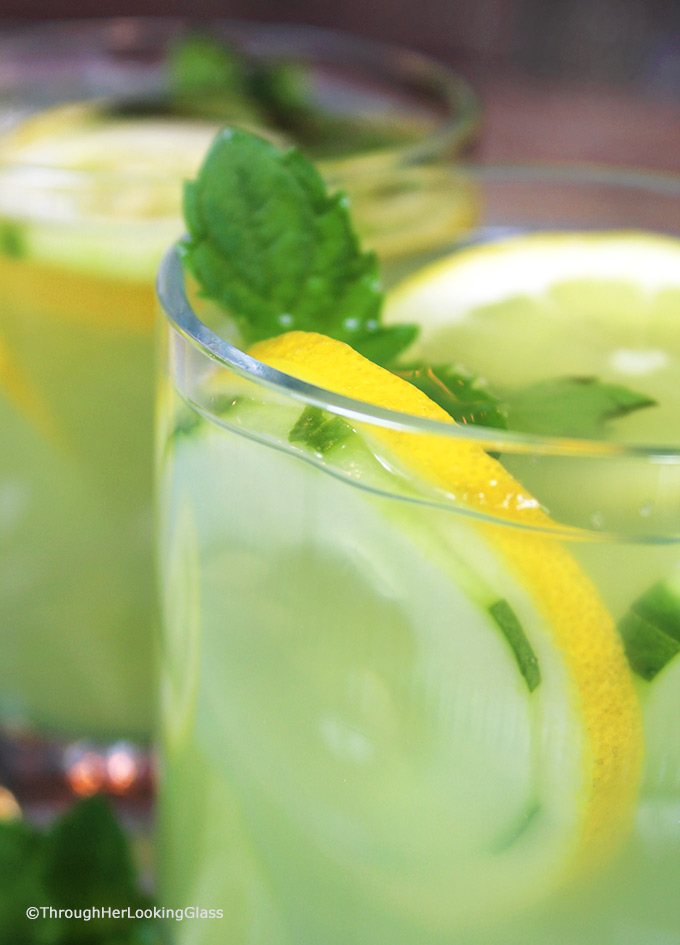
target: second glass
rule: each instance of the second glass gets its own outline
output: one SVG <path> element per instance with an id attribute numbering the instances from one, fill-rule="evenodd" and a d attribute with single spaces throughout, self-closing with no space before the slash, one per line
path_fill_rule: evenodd
<path id="1" fill-rule="evenodd" d="M 147 737 L 152 713 L 151 429 L 152 425 L 153 275 L 163 248 L 180 233 L 181 180 L 193 174 L 216 128 L 234 116 L 227 106 L 213 116 L 192 108 L 174 86 L 173 70 L 189 28 L 177 21 L 121 20 L 22 32 L 6 39 L 2 119 L 6 132 L 0 147 L 0 412 L 4 442 L 0 457 L 0 609 L 4 618 L 0 652 L 0 714 L 18 732 L 29 726 L 76 735 Z M 437 162 L 456 153 L 475 131 L 476 105 L 465 84 L 447 70 L 420 57 L 320 31 L 210 23 L 200 34 L 223 40 L 263 76 L 282 69 L 304 96 L 310 139 L 306 140 L 302 124 L 293 138 L 312 151 L 321 141 L 327 176 L 347 187 L 364 210 L 365 232 L 384 257 L 397 255 L 416 240 L 426 247 L 466 222 L 467 202 L 446 218 L 433 213 L 438 189 L 448 174 Z M 288 139 L 291 134 L 269 126 L 263 117 L 261 130 Z M 82 102 L 60 107 L 60 100 L 80 96 Z"/>

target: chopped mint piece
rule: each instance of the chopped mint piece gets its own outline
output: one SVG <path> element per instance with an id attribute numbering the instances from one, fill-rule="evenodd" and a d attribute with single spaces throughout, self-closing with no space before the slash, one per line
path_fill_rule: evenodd
<path id="1" fill-rule="evenodd" d="M 520 814 L 516 822 L 511 829 L 498 842 L 494 844 L 493 851 L 497 855 L 504 852 L 516 844 L 518 840 L 530 830 L 541 813 L 543 809 L 542 805 L 537 801 L 531 801 L 527 806 L 526 811 Z"/>
<path id="2" fill-rule="evenodd" d="M 657 582 L 634 601 L 629 610 L 619 622 L 618 626 L 631 669 L 645 680 L 650 681 L 680 652 L 680 595 L 671 580 Z"/>
<path id="3" fill-rule="evenodd" d="M 212 411 L 217 415 L 222 416 L 229 413 L 237 407 L 244 399 L 243 396 L 231 394 L 219 394 L 212 397 L 210 403 Z"/>
<path id="4" fill-rule="evenodd" d="M 394 372 L 414 385 L 446 411 L 456 422 L 464 424 L 474 424 L 503 429 L 507 428 L 507 413 L 499 398 L 492 393 L 482 379 L 466 372 L 459 367 L 418 364 L 397 368 Z"/>
<path id="5" fill-rule="evenodd" d="M 320 408 L 308 406 L 302 412 L 298 420 L 290 432 L 288 438 L 291 443 L 301 442 L 318 454 L 323 455 L 354 432 L 353 428 L 340 417 L 336 416 L 329 416 Z"/>
<path id="6" fill-rule="evenodd" d="M 619 631 L 622 637 L 627 657 L 632 670 L 643 679 L 650 681 L 680 652 L 680 645 L 662 630 L 633 611 L 629 611 L 619 622 Z"/>
<path id="7" fill-rule="evenodd" d="M 200 423 L 200 416 L 195 412 L 188 409 L 179 413 L 176 418 L 172 432 L 172 438 L 177 438 L 191 434 Z"/>
<path id="8" fill-rule="evenodd" d="M 514 654 L 519 669 L 526 682 L 529 691 L 533 692 L 541 682 L 541 674 L 537 658 L 519 620 L 509 604 L 505 599 L 500 599 L 493 604 L 488 609 L 491 616 L 504 635 Z"/>
<path id="9" fill-rule="evenodd" d="M 680 645 L 680 581 L 677 577 L 655 583 L 637 599 L 632 606 L 633 610 L 657 626 Z"/>
<path id="10" fill-rule="evenodd" d="M 25 240 L 21 227 L 14 223 L 8 222 L 0 222 L 0 253 L 13 258 L 23 258 L 26 254 Z"/>
<path id="11" fill-rule="evenodd" d="M 657 405 L 655 400 L 622 386 L 601 381 L 594 377 L 564 377 L 542 381 L 513 392 L 507 396 L 508 425 L 511 430 L 545 435 L 587 437 L 600 435 L 607 422 L 624 416 L 636 410 Z"/>
<path id="12" fill-rule="evenodd" d="M 388 328 L 379 324 L 383 300 L 375 254 L 362 252 L 351 222 L 344 194 L 329 195 L 320 174 L 295 148 L 284 152 L 262 139 L 245 131 L 227 129 L 219 134 L 206 157 L 196 180 L 185 185 L 185 218 L 190 238 L 180 247 L 187 265 L 198 281 L 203 294 L 219 303 L 234 319 L 246 346 L 291 330 L 316 331 L 346 342 L 361 352 L 368 350 L 391 359 L 415 337 L 417 326 Z"/>

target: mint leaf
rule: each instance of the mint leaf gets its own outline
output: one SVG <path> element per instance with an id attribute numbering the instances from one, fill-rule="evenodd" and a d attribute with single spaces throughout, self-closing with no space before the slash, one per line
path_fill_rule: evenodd
<path id="1" fill-rule="evenodd" d="M 129 849 L 129 842 L 107 801 L 100 797 L 93 797 L 76 804 L 47 830 L 41 830 L 25 822 L 0 823 L 0 939 L 17 945 L 124 945 L 146 942 L 150 945 L 161 942 L 157 926 L 152 920 L 93 916 L 89 921 L 77 918 L 40 916 L 34 920 L 27 919 L 26 910 L 29 906 L 48 907 L 55 909 L 86 909 L 93 906 L 119 908 L 148 908 L 151 904 L 147 896 L 140 890 Z"/>
<path id="2" fill-rule="evenodd" d="M 310 103 L 309 84 L 303 67 L 292 62 L 282 61 L 270 63 L 251 61 L 248 80 L 249 93 L 266 112 L 272 125 L 283 130 L 296 132 L 306 125 L 309 117 L 314 111 Z"/>
<path id="3" fill-rule="evenodd" d="M 676 578 L 656 583 L 635 600 L 629 610 L 619 622 L 618 626 L 631 669 L 645 680 L 650 681 L 680 652 L 680 580 Z"/>
<path id="4" fill-rule="evenodd" d="M 354 429 L 339 416 L 329 416 L 320 408 L 308 406 L 302 412 L 298 420 L 290 432 L 288 438 L 291 443 L 301 442 L 318 454 L 322 456 L 336 445 L 354 433 Z"/>
<path id="5" fill-rule="evenodd" d="M 37 829 L 20 821 L 0 824 L 0 918 L 1 937 L 3 941 L 17 945 L 31 945 L 40 941 L 48 929 L 47 922 L 40 917 L 30 923 L 26 917 L 26 910 L 31 906 L 47 904 L 46 895 L 42 879 L 44 856 L 43 838 Z"/>
<path id="6" fill-rule="evenodd" d="M 266 118 L 250 94 L 250 77 L 247 63 L 239 51 L 207 35 L 193 34 L 185 38 L 169 51 L 170 90 L 171 100 L 179 111 L 214 119 L 265 124 Z"/>
<path id="7" fill-rule="evenodd" d="M 45 839 L 47 860 L 44 878 L 54 900 L 67 908 L 102 904 L 117 907 L 136 904 L 140 897 L 136 889 L 135 874 L 127 838 L 110 805 L 102 796 L 93 796 L 72 807 L 54 826 Z"/>
<path id="8" fill-rule="evenodd" d="M 579 378 L 554 378 L 501 394 L 492 390 L 483 379 L 458 366 L 419 364 L 392 367 L 393 372 L 406 379 L 439 405 L 458 423 L 547 435 L 589 437 L 601 435 L 608 422 L 642 408 L 656 405 L 654 400 L 620 385 L 610 384 L 593 377 Z"/>
<path id="9" fill-rule="evenodd" d="M 519 669 L 526 682 L 529 691 L 533 692 L 541 682 L 540 668 L 534 651 L 519 620 L 509 604 L 505 599 L 500 599 L 488 608 L 489 613 L 505 637 L 513 652 Z"/>
<path id="10" fill-rule="evenodd" d="M 195 33 L 184 37 L 170 50 L 169 65 L 172 99 L 180 109 L 233 122 L 246 121 L 283 132 L 317 157 L 328 153 L 337 157 L 339 150 L 346 154 L 394 145 L 396 128 L 388 119 L 381 128 L 374 116 L 347 115 L 326 110 L 314 98 L 307 68 L 291 59 L 275 58 L 259 58 L 224 40 L 202 33 Z M 398 128 L 408 141 L 413 137 L 408 128 Z"/>
<path id="11" fill-rule="evenodd" d="M 243 63 L 235 51 L 210 37 L 199 34 L 195 34 L 185 38 L 169 51 L 170 83 L 175 94 L 181 97 L 200 99 L 199 97 L 226 94 L 244 94 L 246 90 Z"/>
<path id="12" fill-rule="evenodd" d="M 172 98 L 178 105 L 190 108 L 196 114 L 208 114 L 225 119 L 255 121 L 276 129 L 288 130 L 298 115 L 306 115 L 309 110 L 307 89 L 303 69 L 285 61 L 261 61 L 235 46 L 206 34 L 195 33 L 184 37 L 170 51 L 168 60 Z"/>
<path id="13" fill-rule="evenodd" d="M 431 366 L 420 363 L 412 366 L 405 366 L 394 369 L 394 373 L 410 382 L 446 411 L 457 422 L 463 424 L 474 424 L 503 429 L 507 428 L 507 413 L 499 397 L 493 394 L 483 380 L 456 367 L 450 366 Z"/>
<path id="14" fill-rule="evenodd" d="M 291 330 L 317 331 L 349 344 L 362 353 L 369 351 L 380 361 L 393 358 L 417 335 L 417 326 L 383 327 L 379 322 L 383 299 L 375 254 L 362 252 L 347 209 L 347 198 L 341 193 L 329 195 L 320 174 L 295 148 L 284 152 L 262 139 L 245 131 L 227 129 L 219 134 L 206 157 L 196 180 L 185 185 L 184 213 L 190 239 L 180 246 L 186 263 L 200 285 L 203 294 L 219 303 L 233 317 L 246 346 Z"/>
<path id="15" fill-rule="evenodd" d="M 506 395 L 509 428 L 514 431 L 557 436 L 592 437 L 600 435 L 608 422 L 626 415 L 636 410 L 657 405 L 655 400 L 622 386 L 601 381 L 594 377 L 565 377 L 542 381 Z"/>

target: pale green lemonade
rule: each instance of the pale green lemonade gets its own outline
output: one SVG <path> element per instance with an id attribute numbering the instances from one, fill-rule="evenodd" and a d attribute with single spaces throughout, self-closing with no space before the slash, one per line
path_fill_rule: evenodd
<path id="1" fill-rule="evenodd" d="M 409 419 L 412 395 L 392 392 L 381 370 L 314 341 L 298 356 L 267 340 L 247 359 L 190 316 L 181 287 L 181 262 L 169 255 L 158 285 L 168 319 L 160 400 L 160 566 L 164 618 L 162 657 L 163 768 L 159 857 L 163 901 L 225 910 L 223 919 L 171 923 L 177 945 L 668 945 L 680 936 L 677 891 L 680 883 L 680 184 L 671 197 L 640 181 L 634 196 L 646 205 L 643 231 L 624 181 L 539 177 L 524 191 L 521 177 L 479 179 L 483 224 L 476 235 L 484 243 L 516 223 L 559 235 L 518 236 L 487 246 L 453 248 L 433 264 L 417 258 L 387 297 L 384 322 L 417 322 L 422 329 L 413 346 L 401 356 L 434 364 L 462 364 L 519 406 L 519 390 L 566 377 L 595 378 L 637 392 L 640 409 L 613 410 L 596 436 L 450 426 Z M 533 424 L 549 394 L 533 399 Z M 332 394 L 319 389 L 325 362 Z M 402 414 L 389 411 L 387 400 L 400 396 Z"/>
<path id="2" fill-rule="evenodd" d="M 96 102 L 60 106 L 29 119 L 0 141 L 0 420 L 4 438 L 0 456 L 0 610 L 5 628 L 0 645 L 0 715 L 14 723 L 31 723 L 74 734 L 145 736 L 150 731 L 153 606 L 151 548 L 153 280 L 162 251 L 181 233 L 181 183 L 195 171 L 218 126 L 218 110 L 190 118 L 190 102 L 176 106 Z M 337 137 L 324 139 L 328 176 L 338 180 L 351 173 L 369 235 L 386 257 L 404 251 L 404 246 L 430 245 L 469 223 L 471 211 L 466 199 L 445 210 L 439 196 L 451 173 L 436 165 L 399 167 L 400 154 L 442 132 L 444 151 L 461 142 L 448 95 L 449 72 L 433 67 L 432 90 L 403 104 L 386 96 L 370 102 L 369 118 L 356 111 L 369 89 L 352 85 L 352 99 L 345 101 L 343 65 L 336 68 L 337 82 L 324 76 L 323 65 L 305 65 L 304 79 L 322 84 L 327 102 L 340 102 L 333 119 Z M 349 55 L 353 44 L 336 37 L 328 53 Z M 401 93 L 399 64 L 391 66 L 392 90 Z M 263 123 L 267 115 L 249 113 L 239 116 L 247 123 Z M 364 139 L 368 130 L 383 136 L 376 150 Z M 286 38 L 288 47 L 305 38 L 294 33 Z M 384 176 L 384 146 L 392 171 Z M 286 140 L 285 132 L 272 130 L 273 138 Z M 405 86 L 413 80 L 404 68 Z"/>
<path id="3" fill-rule="evenodd" d="M 151 375 L 154 317 L 153 274 L 164 243 L 179 232 L 180 179 L 195 169 L 215 130 L 210 124 L 151 121 L 129 124 L 100 122 L 88 106 L 68 106 L 32 120 L 5 142 L 0 162 L 0 412 L 4 446 L 0 454 L 0 603 L 4 627 L 0 676 L 0 706 L 7 717 L 60 730 L 108 735 L 146 735 L 153 707 L 149 684 L 153 614 L 153 572 L 150 557 L 153 381 Z M 157 150 L 162 143 L 167 162 L 165 173 L 153 173 Z"/>

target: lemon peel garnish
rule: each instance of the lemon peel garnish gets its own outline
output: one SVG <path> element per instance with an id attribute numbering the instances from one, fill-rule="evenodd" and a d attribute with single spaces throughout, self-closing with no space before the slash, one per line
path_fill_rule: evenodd
<path id="1" fill-rule="evenodd" d="M 570 865 L 565 864 L 567 874 L 606 858 L 626 833 L 632 821 L 639 786 L 642 758 L 642 733 L 640 709 L 623 649 L 613 622 L 590 581 L 557 538 L 507 525 L 530 525 L 547 530 L 555 524 L 504 467 L 475 442 L 433 434 L 415 434 L 391 428 L 358 424 L 361 433 L 385 449 L 413 474 L 449 493 L 460 503 L 504 522 L 478 521 L 475 526 L 501 554 L 507 566 L 521 582 L 551 629 L 551 642 L 561 655 L 584 732 L 579 832 L 574 838 Z M 342 342 L 315 333 L 293 332 L 254 345 L 248 353 L 272 368 L 328 390 L 372 405 L 454 425 L 449 415 L 408 382 L 370 362 Z"/>

